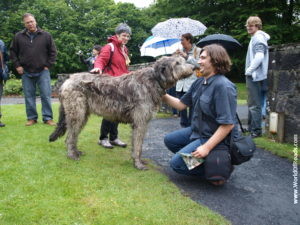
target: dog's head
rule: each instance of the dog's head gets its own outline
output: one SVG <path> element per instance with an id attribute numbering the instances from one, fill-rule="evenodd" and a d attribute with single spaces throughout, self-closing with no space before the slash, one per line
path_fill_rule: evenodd
<path id="1" fill-rule="evenodd" d="M 190 64 L 186 63 L 185 59 L 181 57 L 177 56 L 174 56 L 170 57 L 163 57 L 160 59 L 154 64 L 155 78 L 159 82 L 161 87 L 165 89 L 169 89 L 170 87 L 174 86 L 177 81 L 184 78 L 188 77 L 193 74 L 193 72 L 194 66 Z"/>

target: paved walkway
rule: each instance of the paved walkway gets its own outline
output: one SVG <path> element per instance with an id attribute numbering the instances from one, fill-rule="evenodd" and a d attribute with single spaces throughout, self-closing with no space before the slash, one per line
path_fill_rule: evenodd
<path id="1" fill-rule="evenodd" d="M 25 97 L 2 97 L 1 101 L 1 105 L 6 105 L 19 104 L 23 104 L 25 103 L 24 98 Z M 51 98 L 51 101 L 54 102 L 58 102 L 58 99 L 56 98 Z M 37 103 L 40 103 L 41 102 L 40 97 L 37 97 Z"/>
<path id="2" fill-rule="evenodd" d="M 143 146 L 143 157 L 153 160 L 169 178 L 171 182 L 175 183 L 185 194 L 189 196 L 195 201 L 202 204 L 219 213 L 231 221 L 233 225 L 300 225 L 300 206 L 293 204 L 293 182 L 292 163 L 287 160 L 273 155 L 267 151 L 260 149 L 257 150 L 255 156 L 248 162 L 236 167 L 231 177 L 226 185 L 222 187 L 215 187 L 202 180 L 192 177 L 176 174 L 169 166 L 169 161 L 173 154 L 165 148 L 163 141 L 163 137 L 169 132 L 180 128 L 178 118 L 172 118 L 168 119 L 162 119 L 152 120 L 149 125 L 148 131 Z M 240 117 L 245 114 L 239 113 Z"/>

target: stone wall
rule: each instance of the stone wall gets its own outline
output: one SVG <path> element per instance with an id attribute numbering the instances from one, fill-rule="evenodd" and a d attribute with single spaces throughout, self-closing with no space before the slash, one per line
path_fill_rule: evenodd
<path id="1" fill-rule="evenodd" d="M 300 134 L 300 43 L 294 43 L 296 44 L 291 44 L 274 46 L 270 48 L 270 59 L 268 75 L 268 83 L 269 87 L 268 98 L 268 102 L 269 106 L 268 111 L 273 112 L 284 113 L 284 142 L 293 143 L 294 139 L 294 134 Z"/>
<path id="2" fill-rule="evenodd" d="M 149 63 L 145 63 L 130 65 L 129 67 L 129 71 L 136 71 L 136 70 L 151 66 L 156 62 L 147 62 Z"/>

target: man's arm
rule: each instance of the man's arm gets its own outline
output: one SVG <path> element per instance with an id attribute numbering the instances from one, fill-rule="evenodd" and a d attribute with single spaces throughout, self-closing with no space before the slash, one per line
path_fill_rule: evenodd
<path id="1" fill-rule="evenodd" d="M 262 44 L 258 44 L 258 45 L 254 47 L 255 51 L 255 54 L 253 60 L 252 60 L 250 65 L 246 70 L 246 75 L 252 75 L 252 74 L 256 69 L 261 64 L 263 60 L 265 55 L 264 54 L 266 47 Z M 252 78 L 255 79 L 255 77 Z"/>
<path id="2" fill-rule="evenodd" d="M 168 94 L 165 94 L 162 98 L 163 101 L 173 108 L 175 108 L 181 111 L 182 110 L 186 109 L 187 107 L 187 105 L 186 105 L 180 101 L 180 99 L 174 97 Z"/>
<path id="3" fill-rule="evenodd" d="M 224 125 L 220 125 L 213 135 L 212 135 L 206 143 L 198 147 L 198 148 L 191 154 L 197 158 L 203 158 L 207 156 L 212 149 L 216 146 L 230 133 L 234 126 L 234 124 L 222 124 Z"/>
<path id="4" fill-rule="evenodd" d="M 56 60 L 57 52 L 55 44 L 53 39 L 51 35 L 49 33 L 50 37 L 49 43 L 50 42 L 48 50 L 48 60 L 47 65 L 44 65 L 48 68 L 52 66 L 55 62 Z"/>
<path id="5" fill-rule="evenodd" d="M 10 59 L 11 59 L 13 63 L 15 68 L 21 67 L 18 56 L 19 50 L 18 44 L 16 38 L 16 36 L 15 36 L 11 45 L 10 50 Z"/>

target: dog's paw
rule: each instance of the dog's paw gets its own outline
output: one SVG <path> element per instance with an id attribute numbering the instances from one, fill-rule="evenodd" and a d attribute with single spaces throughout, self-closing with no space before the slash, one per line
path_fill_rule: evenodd
<path id="1" fill-rule="evenodd" d="M 147 166 L 140 161 L 136 161 L 134 164 L 135 167 L 140 170 L 148 170 Z"/>
<path id="2" fill-rule="evenodd" d="M 143 159 L 141 160 L 142 164 L 147 165 L 150 163 L 146 160 Z"/>
<path id="3" fill-rule="evenodd" d="M 66 154 L 68 155 L 66 156 L 70 159 L 75 160 L 79 160 L 80 159 L 79 155 L 75 152 L 73 153 Z"/>
<path id="4" fill-rule="evenodd" d="M 86 154 L 84 152 L 78 150 L 75 152 L 79 155 L 77 156 L 84 156 Z"/>

